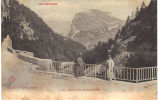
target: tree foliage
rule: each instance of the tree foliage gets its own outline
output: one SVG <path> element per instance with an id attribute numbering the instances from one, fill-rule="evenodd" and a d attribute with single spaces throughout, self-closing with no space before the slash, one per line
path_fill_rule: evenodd
<path id="1" fill-rule="evenodd" d="M 134 19 L 135 17 L 135 12 L 132 12 L 131 15 L 131 19 Z"/>
<path id="2" fill-rule="evenodd" d="M 139 7 L 137 7 L 136 10 L 135 17 L 138 16 L 139 12 Z"/>
<path id="3" fill-rule="evenodd" d="M 128 24 L 129 23 L 131 19 L 129 15 L 126 20 L 126 24 Z"/>
<path id="4" fill-rule="evenodd" d="M 83 54 L 83 59 L 85 63 L 96 64 L 96 63 L 100 63 L 107 59 L 109 52 L 108 54 L 108 50 L 111 50 L 112 45 L 114 44 L 114 40 L 113 39 L 109 39 L 108 42 L 98 42 L 98 45 L 93 49 L 88 51 Z"/>
<path id="5" fill-rule="evenodd" d="M 145 8 L 146 8 L 145 2 L 143 1 L 141 6 L 141 10 Z"/>

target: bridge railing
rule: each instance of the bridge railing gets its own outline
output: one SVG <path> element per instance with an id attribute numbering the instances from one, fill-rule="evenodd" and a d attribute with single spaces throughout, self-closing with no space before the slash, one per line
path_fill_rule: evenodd
<path id="1" fill-rule="evenodd" d="M 84 75 L 89 76 L 93 76 L 95 74 L 93 73 L 96 65 L 94 64 L 84 64 L 83 67 Z"/>
<path id="2" fill-rule="evenodd" d="M 46 71 L 63 73 L 74 74 L 75 64 L 71 62 L 51 61 L 53 60 L 49 59 L 43 59 L 37 58 L 32 56 L 19 53 L 17 50 L 14 50 L 11 48 L 6 49 L 11 53 L 16 54 L 17 58 L 18 58 L 24 61 L 29 62 L 35 65 L 39 66 L 40 70 Z M 133 81 L 136 82 L 148 80 L 152 80 L 157 79 L 157 67 L 143 67 L 139 68 L 123 67 L 114 67 L 114 78 L 117 80 Z M 84 75 L 87 76 L 99 78 L 107 78 L 107 68 L 105 66 L 94 64 L 84 64 L 83 67 Z"/>
<path id="3" fill-rule="evenodd" d="M 105 67 L 95 64 L 84 64 L 83 69 L 84 67 L 84 74 L 85 76 L 96 77 L 100 77 L 104 78 L 105 76 Z"/>
<path id="4" fill-rule="evenodd" d="M 50 69 L 50 71 L 54 72 L 55 70 L 55 72 L 64 73 L 72 74 L 74 71 L 74 63 L 70 62 L 71 63 L 67 62 L 55 61 L 52 61 L 52 65 Z"/>
<path id="5" fill-rule="evenodd" d="M 74 72 L 74 63 L 70 62 L 65 62 L 60 64 L 62 65 L 59 67 L 59 72 L 64 73 L 73 74 Z"/>
<path id="6" fill-rule="evenodd" d="M 59 68 L 61 65 L 61 61 L 52 61 L 52 66 L 50 67 L 50 71 L 55 72 L 59 72 Z"/>
<path id="7" fill-rule="evenodd" d="M 136 82 L 148 80 L 152 80 L 157 79 L 157 67 L 143 67 L 139 68 L 123 67 L 114 67 L 114 79 L 118 80 L 131 81 Z M 103 78 L 107 79 L 108 78 L 107 75 L 107 68 L 104 66 L 99 65 L 95 64 L 84 64 L 83 69 L 84 67 L 84 75 L 87 76 L 99 78 Z"/>
<path id="8" fill-rule="evenodd" d="M 121 67 L 115 67 L 114 69 L 114 73 L 115 79 L 120 80 L 124 80 L 138 82 L 140 81 L 151 80 L 157 79 L 157 67 L 149 67 L 135 68 Z"/>

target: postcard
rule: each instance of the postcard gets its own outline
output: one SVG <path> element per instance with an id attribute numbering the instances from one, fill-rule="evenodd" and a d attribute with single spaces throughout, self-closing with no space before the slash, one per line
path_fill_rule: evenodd
<path id="1" fill-rule="evenodd" d="M 157 98 L 157 0 L 1 0 L 1 66 L 2 80 L 1 82 L 2 86 L 2 100 L 156 100 Z"/>

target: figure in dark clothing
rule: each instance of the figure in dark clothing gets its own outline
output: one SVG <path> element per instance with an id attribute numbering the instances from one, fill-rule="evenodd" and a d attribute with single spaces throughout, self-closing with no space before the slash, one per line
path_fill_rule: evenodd
<path id="1" fill-rule="evenodd" d="M 78 77 L 80 77 L 84 75 L 84 63 L 81 56 L 77 58 L 77 63 L 75 65 L 75 75 Z"/>
<path id="2" fill-rule="evenodd" d="M 79 77 L 79 64 L 77 62 L 74 67 L 74 71 L 76 72 L 74 72 L 76 77 Z"/>
<path id="3" fill-rule="evenodd" d="M 81 57 L 78 57 L 77 61 L 78 63 L 78 72 L 80 77 L 84 75 L 84 63 Z"/>

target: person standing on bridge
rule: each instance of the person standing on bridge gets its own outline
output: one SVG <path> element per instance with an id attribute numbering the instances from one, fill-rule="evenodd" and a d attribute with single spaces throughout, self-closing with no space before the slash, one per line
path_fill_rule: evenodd
<path id="1" fill-rule="evenodd" d="M 106 60 L 107 68 L 107 79 L 112 80 L 114 78 L 114 74 L 113 70 L 114 68 L 114 62 L 110 55 L 109 54 L 107 61 Z"/>
<path id="2" fill-rule="evenodd" d="M 82 59 L 82 55 L 80 54 L 80 55 L 77 59 L 76 69 L 75 67 L 76 71 L 75 69 L 76 76 L 80 77 L 84 75 L 84 63 Z"/>

